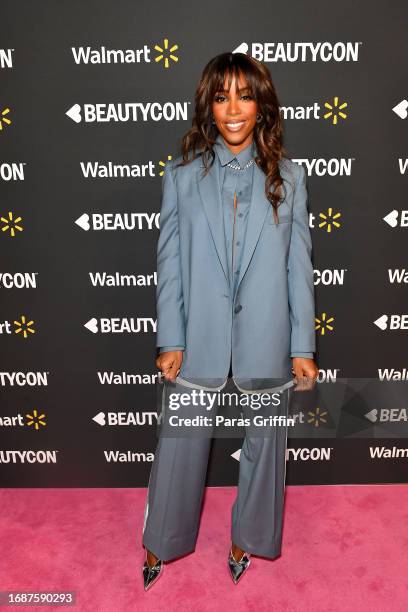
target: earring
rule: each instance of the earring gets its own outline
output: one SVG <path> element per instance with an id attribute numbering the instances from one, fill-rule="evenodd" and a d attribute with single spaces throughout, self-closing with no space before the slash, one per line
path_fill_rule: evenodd
<path id="1" fill-rule="evenodd" d="M 215 124 L 216 123 L 213 114 L 212 117 L 212 124 Z"/>
<path id="2" fill-rule="evenodd" d="M 257 115 L 256 122 L 259 123 L 262 121 L 262 117 L 261 115 Z"/>

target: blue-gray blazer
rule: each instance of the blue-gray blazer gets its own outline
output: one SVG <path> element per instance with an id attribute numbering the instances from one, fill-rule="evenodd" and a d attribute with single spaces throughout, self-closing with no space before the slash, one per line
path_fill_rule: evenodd
<path id="1" fill-rule="evenodd" d="M 208 174 L 203 176 L 204 168 L 201 155 L 187 166 L 176 167 L 181 160 L 181 155 L 168 163 L 162 181 L 162 199 L 160 217 L 160 230 L 157 248 L 157 283 L 156 295 L 157 325 L 156 346 L 184 346 L 183 360 L 179 376 L 185 379 L 214 379 L 226 381 L 231 358 L 234 379 L 265 378 L 291 380 L 292 354 L 315 352 L 315 310 L 311 239 L 307 206 L 306 174 L 304 168 L 286 158 L 279 162 L 281 174 L 286 188 L 286 197 L 278 209 L 279 223 L 275 224 L 270 203 L 265 196 L 265 173 L 255 164 L 254 168 L 253 187 L 246 235 L 235 300 L 231 296 L 229 284 L 217 163 L 213 164 Z"/>

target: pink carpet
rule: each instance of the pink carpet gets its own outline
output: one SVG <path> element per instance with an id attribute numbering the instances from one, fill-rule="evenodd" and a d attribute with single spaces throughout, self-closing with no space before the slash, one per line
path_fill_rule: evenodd
<path id="1" fill-rule="evenodd" d="M 0 491 L 0 591 L 32 590 L 77 591 L 76 608 L 38 607 L 9 607 L 3 609 L 30 610 L 51 610 L 73 609 L 93 612 L 164 611 L 173 610 L 216 611 L 220 610 L 329 612 L 366 611 L 406 611 L 408 603 L 408 487 L 404 485 L 287 486 L 282 556 L 272 561 L 252 556 L 252 566 L 236 587 L 227 572 L 226 559 L 230 541 L 230 509 L 237 489 L 231 487 L 207 489 L 196 552 L 165 565 L 163 574 L 150 591 L 144 593 L 140 568 L 144 557 L 141 536 L 146 489 L 4 489 Z"/>

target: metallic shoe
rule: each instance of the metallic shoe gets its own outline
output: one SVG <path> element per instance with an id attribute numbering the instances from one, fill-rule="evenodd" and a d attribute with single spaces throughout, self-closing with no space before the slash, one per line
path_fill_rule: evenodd
<path id="1" fill-rule="evenodd" d="M 161 574 L 164 566 L 163 561 L 159 559 L 154 566 L 149 567 L 147 560 L 147 550 L 146 555 L 142 570 L 144 583 L 144 590 L 146 591 L 157 581 Z"/>
<path id="2" fill-rule="evenodd" d="M 250 565 L 250 553 L 244 553 L 240 561 L 236 561 L 232 553 L 232 548 L 231 548 L 228 559 L 228 566 L 230 574 L 235 584 L 237 584 Z"/>

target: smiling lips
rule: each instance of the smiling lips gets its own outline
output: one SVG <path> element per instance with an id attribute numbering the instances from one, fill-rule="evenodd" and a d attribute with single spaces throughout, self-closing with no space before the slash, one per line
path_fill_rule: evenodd
<path id="1" fill-rule="evenodd" d="M 245 120 L 237 122 L 231 122 L 225 123 L 226 129 L 232 132 L 236 132 L 240 130 L 243 126 L 245 124 Z"/>

